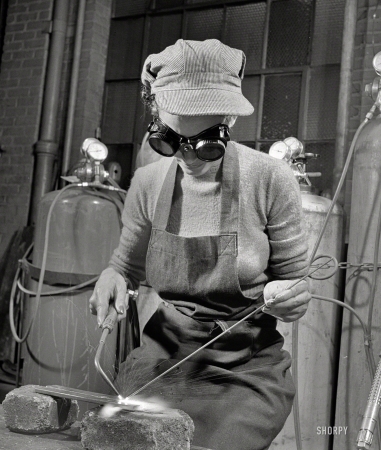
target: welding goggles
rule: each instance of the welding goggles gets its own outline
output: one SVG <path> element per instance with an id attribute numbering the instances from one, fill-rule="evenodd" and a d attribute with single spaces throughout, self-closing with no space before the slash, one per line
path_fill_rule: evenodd
<path id="1" fill-rule="evenodd" d="M 180 150 L 184 151 L 193 150 L 199 160 L 208 162 L 215 161 L 223 157 L 224 155 L 227 143 L 230 139 L 229 128 L 226 124 L 218 124 L 211 127 L 194 136 L 189 137 L 185 137 L 177 133 L 169 127 L 162 121 L 159 118 L 155 117 L 148 127 L 149 136 L 148 141 L 152 149 L 163 156 L 170 157 Z"/>

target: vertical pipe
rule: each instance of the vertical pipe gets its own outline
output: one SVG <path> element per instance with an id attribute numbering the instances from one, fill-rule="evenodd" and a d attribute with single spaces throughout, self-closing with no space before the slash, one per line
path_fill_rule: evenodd
<path id="1" fill-rule="evenodd" d="M 51 190 L 53 166 L 57 156 L 58 146 L 56 139 L 57 115 L 58 110 L 60 89 L 62 68 L 69 7 L 70 2 L 67 0 L 55 0 L 50 47 L 49 51 L 43 102 L 42 108 L 40 134 L 35 150 L 35 166 L 33 182 L 33 188 L 31 208 L 31 222 L 35 224 L 37 213 L 37 207 L 39 202 L 43 195 Z"/>
<path id="2" fill-rule="evenodd" d="M 264 69 L 266 68 L 267 58 L 268 39 L 269 35 L 270 20 L 271 8 L 271 4 L 272 0 L 267 0 L 266 3 L 266 8 L 265 27 L 263 36 L 262 51 L 261 64 L 261 68 Z"/>
<path id="3" fill-rule="evenodd" d="M 336 129 L 336 135 L 335 158 L 333 173 L 333 181 L 332 192 L 335 192 L 337 186 L 343 169 L 347 152 L 346 150 L 347 142 L 349 115 L 349 110 L 351 95 L 351 77 L 353 58 L 356 26 L 357 14 L 357 0 L 347 0 L 345 4 L 341 64 L 337 124 Z M 343 192 L 339 198 L 339 202 L 343 204 L 344 194 Z"/>
<path id="4" fill-rule="evenodd" d="M 69 96 L 68 109 L 68 115 L 66 125 L 64 146 L 63 153 L 61 174 L 66 175 L 69 169 L 73 134 L 74 120 L 76 103 L 78 86 L 80 61 L 81 55 L 83 33 L 85 16 L 86 0 L 80 0 L 78 8 L 76 29 L 74 49 L 74 53 Z"/>

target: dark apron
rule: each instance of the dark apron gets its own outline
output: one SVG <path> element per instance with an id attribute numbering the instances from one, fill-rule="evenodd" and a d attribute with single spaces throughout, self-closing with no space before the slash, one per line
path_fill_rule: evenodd
<path id="1" fill-rule="evenodd" d="M 246 290 L 244 295 L 239 284 L 237 262 L 237 239 L 239 208 L 239 170 L 237 153 L 233 150 L 226 153 L 223 163 L 220 236 L 183 237 L 166 232 L 176 177 L 177 163 L 173 160 L 158 198 L 146 262 L 147 280 L 165 302 L 160 305 L 145 327 L 142 339 L 143 345 L 132 352 L 120 369 L 118 384 L 124 395 L 129 394 L 197 349 L 258 306 L 257 294 L 251 297 Z M 276 319 L 271 316 L 261 313 L 244 322 L 189 360 L 142 392 L 147 396 L 151 395 L 165 399 L 173 407 L 187 412 L 195 423 L 194 445 L 216 450 L 262 450 L 267 448 L 282 428 L 292 406 L 294 387 L 289 371 L 290 355 L 282 349 L 283 339 L 276 329 Z"/>

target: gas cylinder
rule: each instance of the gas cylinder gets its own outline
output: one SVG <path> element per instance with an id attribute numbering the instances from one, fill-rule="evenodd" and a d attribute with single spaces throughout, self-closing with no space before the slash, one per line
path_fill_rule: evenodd
<path id="1" fill-rule="evenodd" d="M 94 285 L 70 293 L 42 296 L 38 309 L 35 297 L 30 296 L 26 303 L 25 319 L 23 328 L 27 329 L 28 325 L 37 311 L 29 336 L 23 349 L 24 366 L 22 380 L 23 384 L 58 385 L 101 393 L 110 393 L 110 388 L 97 372 L 94 363 L 95 352 L 101 336 L 101 331 L 97 325 L 96 317 L 90 314 L 89 301 Z M 47 194 L 41 199 L 35 231 L 32 264 L 41 268 L 45 243 L 45 232 L 47 224 L 47 217 L 53 201 L 57 201 L 51 210 L 46 269 L 54 273 L 61 273 L 98 276 L 106 268 L 113 250 L 117 247 L 120 234 L 120 214 L 114 200 L 104 190 L 100 197 L 95 189 L 74 186 L 64 191 L 54 191 Z M 100 362 L 103 369 L 112 380 L 115 372 L 115 364 L 117 340 L 117 333 L 115 329 L 109 336 Z M 44 283 L 42 292 L 50 292 L 70 286 L 57 285 L 50 280 L 51 285 Z M 92 406 L 79 401 L 81 414 Z M 34 293 L 37 289 L 37 281 L 30 280 L 29 287 Z"/>
<path id="2" fill-rule="evenodd" d="M 378 252 L 378 262 L 381 261 L 379 247 L 380 243 L 377 237 L 378 224 L 381 213 L 381 118 L 377 117 L 368 122 L 359 134 L 355 147 L 354 158 L 348 252 L 347 260 L 348 264 L 345 288 L 345 302 L 354 308 L 364 322 L 368 323 L 368 315 L 370 308 L 370 301 L 374 272 L 373 267 L 365 267 L 366 263 L 373 263 L 375 250 Z M 336 425 L 348 426 L 347 433 L 334 436 L 334 450 L 345 450 L 355 443 L 367 402 L 372 381 L 364 348 L 364 337 L 361 326 L 356 318 L 348 312 L 344 310 L 341 338 L 339 382 L 337 398 Z M 376 366 L 378 362 L 381 349 L 381 317 L 380 286 L 381 280 L 378 268 L 378 276 L 376 280 L 376 295 L 372 315 L 371 341 Z M 375 432 L 372 447 L 378 448 L 378 438 Z"/>
<path id="3" fill-rule="evenodd" d="M 339 339 L 342 312 L 340 307 L 333 304 L 312 298 L 309 304 L 307 312 L 298 322 L 298 329 L 297 354 L 293 354 L 292 348 L 293 338 L 293 324 L 279 321 L 277 328 L 285 339 L 284 349 L 290 353 L 293 359 L 297 359 L 298 373 L 292 375 L 297 382 L 299 413 L 300 420 L 299 425 L 303 449 L 329 450 L 332 437 L 329 433 L 324 433 L 323 427 L 332 427 L 334 419 L 335 398 L 337 375 L 337 357 L 339 346 Z M 311 185 L 300 183 L 303 214 L 303 226 L 306 233 L 310 257 L 331 204 L 331 200 L 316 194 L 315 190 Z M 344 213 L 340 206 L 336 205 L 333 209 L 320 245 L 317 254 L 334 256 L 339 262 L 342 258 L 343 248 Z M 342 285 L 340 272 L 336 272 L 335 276 L 322 280 L 310 280 L 310 286 L 311 292 L 323 296 L 339 299 L 341 295 Z M 288 418 L 283 429 L 271 445 L 270 449 L 293 450 L 297 449 L 294 417 L 292 413 Z M 305 153 L 293 155 L 299 162 L 305 160 Z M 305 179 L 306 172 L 297 170 L 298 178 Z"/>

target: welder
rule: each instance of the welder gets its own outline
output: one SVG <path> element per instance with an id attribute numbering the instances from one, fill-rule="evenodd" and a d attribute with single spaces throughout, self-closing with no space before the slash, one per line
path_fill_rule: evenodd
<path id="1" fill-rule="evenodd" d="M 241 86 L 245 65 L 245 54 L 240 50 L 231 48 L 214 39 L 201 42 L 181 39 L 160 53 L 147 56 L 142 72 L 142 96 L 154 117 L 148 129 L 148 142 L 163 158 L 136 171 L 126 198 L 120 242 L 111 259 L 109 267 L 102 272 L 90 301 L 90 307 L 101 325 L 105 317 L 110 303 L 114 303 L 120 319 L 126 315 L 126 289 L 136 289 L 142 280 L 146 280 L 163 300 L 144 328 L 141 346 L 132 351 L 120 369 L 119 379 L 127 378 L 132 366 L 135 374 L 154 373 L 179 361 L 257 308 L 262 297 L 267 307 L 239 325 L 179 367 L 178 384 L 172 377 L 169 388 L 165 377 L 153 388 L 175 407 L 188 413 L 195 422 L 194 445 L 217 450 L 262 450 L 267 448 L 282 428 L 291 410 L 295 390 L 289 370 L 291 363 L 290 355 L 282 349 L 283 338 L 276 329 L 277 320 L 292 322 L 305 314 L 310 297 L 307 280 L 295 281 L 306 276 L 308 265 L 307 246 L 301 222 L 301 205 L 299 187 L 290 169 L 284 162 L 230 140 L 230 129 L 238 116 L 250 116 L 255 109 L 242 93 Z"/>

